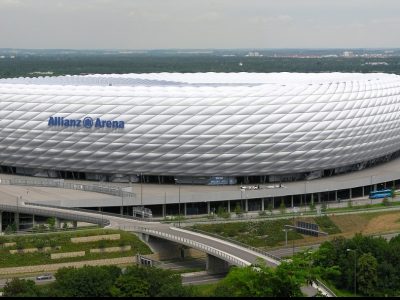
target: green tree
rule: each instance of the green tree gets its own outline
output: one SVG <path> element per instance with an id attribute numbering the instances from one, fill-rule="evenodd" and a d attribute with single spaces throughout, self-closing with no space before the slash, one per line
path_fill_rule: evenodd
<path id="1" fill-rule="evenodd" d="M 272 202 L 269 202 L 267 206 L 267 210 L 272 214 L 273 209 L 273 205 Z"/>
<path id="2" fill-rule="evenodd" d="M 5 236 L 0 236 L 0 247 L 1 247 L 7 242 L 7 238 L 3 237 Z"/>
<path id="3" fill-rule="evenodd" d="M 37 249 L 42 250 L 45 246 L 45 241 L 42 239 L 39 239 L 35 240 L 34 244 L 36 248 L 39 248 Z"/>
<path id="4" fill-rule="evenodd" d="M 165 270 L 153 267 L 143 267 L 135 266 L 133 267 L 128 267 L 123 275 L 119 277 L 115 284 L 111 290 L 112 296 L 138 296 L 161 297 L 177 297 L 190 296 L 190 289 L 186 289 L 182 284 L 180 275 L 169 270 Z"/>
<path id="5" fill-rule="evenodd" d="M 361 255 L 362 256 L 358 259 L 357 268 L 357 287 L 360 292 L 364 295 L 369 296 L 375 296 L 376 287 L 378 282 L 378 278 L 377 273 L 378 263 L 375 257 L 370 253 L 366 253 Z"/>
<path id="6" fill-rule="evenodd" d="M 147 281 L 139 277 L 135 276 L 131 274 L 132 275 L 124 275 L 119 277 L 111 288 L 110 291 L 112 297 L 148 297 L 149 284 Z"/>
<path id="7" fill-rule="evenodd" d="M 301 284 L 305 282 L 305 277 L 298 272 L 296 272 L 292 264 L 288 263 L 283 263 L 274 269 L 269 267 L 264 264 L 259 264 L 252 266 L 241 268 L 232 268 L 226 277 L 219 282 L 215 290 L 215 296 L 226 297 L 291 297 L 302 296 L 300 288 Z"/>
<path id="8" fill-rule="evenodd" d="M 225 207 L 219 206 L 217 210 L 217 216 L 222 218 L 229 219 L 231 216 L 231 214 L 227 211 Z"/>
<path id="9" fill-rule="evenodd" d="M 40 289 L 36 286 L 35 282 L 31 280 L 27 280 L 23 279 L 14 278 L 10 281 L 7 281 L 7 282 L 4 287 L 3 292 L 3 296 L 6 297 L 38 297 L 42 296 L 40 292 Z"/>
<path id="10" fill-rule="evenodd" d="M 327 205 L 324 201 L 321 205 L 321 212 L 324 213 L 325 213 L 327 209 Z"/>
<path id="11" fill-rule="evenodd" d="M 53 239 L 50 239 L 47 241 L 49 246 L 54 249 L 55 248 L 57 247 L 58 239 L 51 238 Z"/>
<path id="12" fill-rule="evenodd" d="M 282 198 L 279 208 L 281 214 L 284 214 L 286 211 L 286 207 L 284 202 Z"/>
<path id="13" fill-rule="evenodd" d="M 240 203 L 237 203 L 234 210 L 235 214 L 239 217 L 242 217 L 244 212 L 242 208 L 239 204 Z"/>
<path id="14" fill-rule="evenodd" d="M 390 205 L 389 201 L 387 197 L 384 197 L 382 201 L 382 204 L 385 206 L 389 206 Z"/>
<path id="15" fill-rule="evenodd" d="M 68 223 L 66 222 L 64 222 L 62 228 L 65 230 L 69 229 L 68 228 Z"/>
<path id="16" fill-rule="evenodd" d="M 235 267 L 231 269 L 227 276 L 223 280 L 219 282 L 215 290 L 215 296 L 220 297 L 272 297 L 273 295 L 272 284 L 265 284 L 265 282 L 270 282 L 274 276 L 272 268 L 265 268 L 259 269 L 258 267 L 250 266 L 249 267 L 239 268 Z"/>
<path id="17" fill-rule="evenodd" d="M 112 266 L 103 266 L 99 267 L 85 266 L 79 269 L 68 267 L 70 268 L 65 268 L 59 269 L 55 276 L 56 278 L 56 282 L 54 286 L 55 294 L 62 297 L 102 297 L 111 296 L 111 288 L 117 279 L 121 275 L 121 271 L 118 267 Z"/>
<path id="18" fill-rule="evenodd" d="M 55 231 L 55 227 L 56 221 L 55 217 L 51 217 L 47 219 L 47 223 L 49 227 L 49 229 L 53 231 L 54 229 Z"/>
<path id="19" fill-rule="evenodd" d="M 19 240 L 16 240 L 16 249 L 19 250 L 23 250 L 25 246 L 22 240 L 21 239 L 17 239 Z"/>
<path id="20" fill-rule="evenodd" d="M 13 224 L 7 226 L 5 230 L 5 234 L 7 235 L 11 234 L 16 233 L 17 229 L 17 227 L 15 223 L 11 223 Z"/>
<path id="21" fill-rule="evenodd" d="M 106 241 L 102 239 L 102 241 L 101 239 L 98 243 L 98 248 L 102 250 L 104 250 L 104 248 L 106 248 L 107 243 Z"/>

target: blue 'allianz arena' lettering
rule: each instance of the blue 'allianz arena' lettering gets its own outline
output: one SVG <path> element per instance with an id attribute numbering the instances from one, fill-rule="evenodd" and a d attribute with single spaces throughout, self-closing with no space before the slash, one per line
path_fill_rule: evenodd
<path id="1" fill-rule="evenodd" d="M 98 118 L 94 121 L 91 117 L 86 117 L 82 120 L 78 119 L 69 119 L 62 117 L 56 117 L 50 116 L 48 122 L 48 126 L 51 127 L 82 128 L 80 127 L 89 128 L 103 128 L 122 129 L 126 126 L 124 121 L 109 120 L 105 120 Z"/>
<path id="2" fill-rule="evenodd" d="M 99 118 L 97 118 L 95 123 L 95 127 L 98 128 L 124 128 L 124 121 L 118 121 L 102 120 Z"/>

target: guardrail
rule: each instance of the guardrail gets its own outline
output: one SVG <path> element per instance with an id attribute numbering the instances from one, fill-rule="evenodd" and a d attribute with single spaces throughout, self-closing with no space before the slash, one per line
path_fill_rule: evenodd
<path id="1" fill-rule="evenodd" d="M 185 228 L 185 230 L 187 230 L 195 232 L 214 237 L 219 239 L 224 240 L 231 243 L 253 251 L 263 255 L 271 258 L 278 261 L 282 261 L 281 260 L 279 257 L 275 256 L 272 254 L 262 250 L 248 245 L 232 239 L 215 234 L 196 229 L 192 228 Z"/>
<path id="2" fill-rule="evenodd" d="M 99 211 L 85 209 L 72 207 L 65 207 L 53 205 L 37 203 L 29 202 L 25 202 L 25 205 L 29 205 L 34 206 L 51 208 L 75 211 L 86 213 L 98 214 L 98 215 L 115 217 L 128 219 L 132 220 L 132 219 L 136 220 L 152 222 L 157 222 L 156 220 L 152 220 L 152 215 L 151 210 L 147 209 L 151 212 L 149 213 L 140 209 L 139 209 L 135 212 L 139 212 L 145 216 L 140 218 L 134 216 L 111 213 Z"/>
<path id="3" fill-rule="evenodd" d="M 12 205 L 0 204 L 0 211 L 7 211 L 11 212 L 27 214 L 32 215 L 37 215 L 51 217 L 55 217 L 66 220 L 70 220 L 83 222 L 97 224 L 102 226 L 106 226 L 110 225 L 110 221 L 106 219 L 100 217 L 96 217 L 79 214 L 66 213 L 58 211 L 42 209 L 40 208 L 28 207 L 24 205 L 23 206 L 19 205 Z"/>
<path id="4" fill-rule="evenodd" d="M 316 278 L 315 283 L 317 286 L 321 286 L 322 288 L 326 290 L 326 291 L 330 296 L 331 297 L 336 297 L 336 294 L 328 287 L 321 281 L 317 279 Z"/>
<path id="5" fill-rule="evenodd" d="M 201 243 L 185 238 L 155 230 L 139 226 L 133 226 L 131 227 L 124 227 L 119 229 L 121 229 L 144 233 L 155 236 L 168 239 L 168 240 L 178 242 L 185 245 L 201 250 L 205 252 L 213 255 L 231 263 L 238 266 L 246 266 L 250 265 L 250 263 L 227 253 Z"/>
<path id="6" fill-rule="evenodd" d="M 14 178 L 10 179 L 0 179 L 0 184 L 3 185 L 33 186 L 40 187 L 50 187 L 68 189 L 84 191 L 101 193 L 120 197 L 135 198 L 137 194 L 133 193 L 124 191 L 120 188 L 115 186 L 108 186 L 84 184 L 66 182 L 62 179 L 42 179 L 38 180 Z"/>

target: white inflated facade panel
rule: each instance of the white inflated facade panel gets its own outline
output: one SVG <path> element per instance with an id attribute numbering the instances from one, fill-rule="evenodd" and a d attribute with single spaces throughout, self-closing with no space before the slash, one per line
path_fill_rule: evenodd
<path id="1" fill-rule="evenodd" d="M 349 165 L 390 154 L 400 149 L 400 76 L 385 74 L 263 74 L 241 73 L 217 74 L 213 73 L 175 74 L 153 74 L 99 75 L 27 79 L 0 79 L 0 165 L 31 168 L 117 174 L 194 175 L 251 175 L 286 174 L 326 169 Z M 51 116 L 72 119 L 96 118 L 125 121 L 124 128 L 49 127 L 47 122 Z"/>

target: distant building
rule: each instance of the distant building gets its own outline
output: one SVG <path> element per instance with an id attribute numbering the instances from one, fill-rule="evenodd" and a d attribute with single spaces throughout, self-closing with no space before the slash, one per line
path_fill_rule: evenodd
<path id="1" fill-rule="evenodd" d="M 354 55 L 352 51 L 344 51 L 343 54 L 344 57 L 353 57 Z"/>
<path id="2" fill-rule="evenodd" d="M 381 65 L 390 65 L 386 62 L 366 62 L 365 65 L 370 65 L 374 66 Z"/>
<path id="3" fill-rule="evenodd" d="M 249 57 L 259 57 L 264 56 L 258 52 L 247 52 L 249 53 L 244 56 Z"/>

